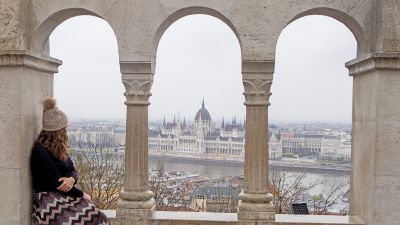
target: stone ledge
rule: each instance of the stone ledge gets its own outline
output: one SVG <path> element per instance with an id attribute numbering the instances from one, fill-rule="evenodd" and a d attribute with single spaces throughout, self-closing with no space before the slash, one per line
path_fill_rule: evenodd
<path id="1" fill-rule="evenodd" d="M 273 60 L 243 60 L 242 63 L 242 74 L 245 74 L 249 76 L 254 76 L 261 75 L 261 77 L 264 77 L 266 73 L 267 74 L 272 76 L 272 75 L 274 72 L 275 65 L 275 61 Z"/>
<path id="2" fill-rule="evenodd" d="M 47 58 L 42 58 L 31 54 L 26 51 L 22 50 L 11 50 L 9 51 L 0 51 L 0 67 L 4 66 L 15 67 L 20 67 L 25 66 L 36 70 L 45 72 L 50 73 L 58 73 L 58 68 L 62 63 L 62 61 L 51 57 Z"/>
<path id="3" fill-rule="evenodd" d="M 196 221 L 218 222 L 236 222 L 238 221 L 238 217 L 236 213 L 223 213 L 201 212 L 178 212 L 160 211 L 156 211 L 156 212 L 153 219 L 156 220 L 175 220 Z"/>
<path id="4" fill-rule="evenodd" d="M 122 74 L 126 74 L 147 75 L 153 75 L 155 70 L 154 67 L 154 63 L 152 63 L 148 61 L 120 61 L 120 70 Z"/>
<path id="5" fill-rule="evenodd" d="M 365 224 L 362 220 L 357 217 L 351 216 L 342 216 L 320 215 L 301 215 L 281 214 L 276 214 L 275 217 L 275 222 L 276 224 L 285 225 L 291 224 L 292 225 L 306 225 L 310 224 L 329 225 L 347 224 L 348 225 L 365 225 Z"/>
<path id="6" fill-rule="evenodd" d="M 160 211 L 156 211 L 153 218 L 149 222 L 148 224 L 157 225 L 164 225 L 199 224 L 216 225 L 221 224 L 244 225 L 262 224 L 269 225 L 344 225 L 342 224 L 351 225 L 366 225 L 363 221 L 357 217 L 351 216 L 309 215 L 300 215 L 278 214 L 275 215 L 275 221 L 239 221 L 236 213 L 221 213 L 199 212 L 180 212 Z M 110 220 L 110 225 L 131 225 L 120 223 L 116 217 L 115 210 L 103 210 Z"/>
<path id="7" fill-rule="evenodd" d="M 350 76 L 358 75 L 366 73 L 375 70 L 400 70 L 400 52 L 392 52 L 390 53 L 370 53 L 348 62 L 344 65 L 348 68 Z"/>

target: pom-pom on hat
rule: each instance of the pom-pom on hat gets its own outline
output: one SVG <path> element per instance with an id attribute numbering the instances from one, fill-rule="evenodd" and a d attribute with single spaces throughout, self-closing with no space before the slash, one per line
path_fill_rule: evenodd
<path id="1" fill-rule="evenodd" d="M 68 121 L 66 114 L 62 111 L 56 107 L 56 100 L 53 98 L 48 97 L 43 100 L 43 109 L 42 126 L 42 130 L 47 131 L 56 131 L 61 129 L 65 127 L 67 127 Z"/>

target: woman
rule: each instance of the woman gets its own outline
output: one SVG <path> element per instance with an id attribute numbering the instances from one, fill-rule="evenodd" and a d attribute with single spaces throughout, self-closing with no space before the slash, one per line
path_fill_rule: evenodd
<path id="1" fill-rule="evenodd" d="M 93 205 L 89 196 L 74 186 L 78 179 L 73 163 L 69 157 L 68 152 L 68 139 L 66 127 L 68 122 L 66 114 L 57 108 L 55 100 L 51 98 L 47 98 L 43 102 L 42 130 L 37 139 L 32 150 L 31 159 L 31 165 L 32 179 L 34 191 L 34 211 L 33 215 L 38 221 L 40 225 L 82 224 L 87 225 L 99 225 L 106 224 L 106 216 Z"/>

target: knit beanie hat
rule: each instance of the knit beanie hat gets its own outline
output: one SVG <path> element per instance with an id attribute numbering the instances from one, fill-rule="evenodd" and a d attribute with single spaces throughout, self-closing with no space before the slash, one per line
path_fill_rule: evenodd
<path id="1" fill-rule="evenodd" d="M 42 130 L 47 131 L 56 131 L 61 129 L 67 126 L 68 122 L 68 120 L 66 114 L 62 111 L 56 107 L 56 102 L 54 98 L 52 98 L 48 97 L 43 100 L 43 109 L 42 126 Z"/>

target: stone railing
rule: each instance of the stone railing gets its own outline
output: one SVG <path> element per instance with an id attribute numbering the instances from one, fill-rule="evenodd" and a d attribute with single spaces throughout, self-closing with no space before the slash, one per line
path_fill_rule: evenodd
<path id="1" fill-rule="evenodd" d="M 275 221 L 258 221 L 238 220 L 238 215 L 235 213 L 222 213 L 200 212 L 180 212 L 160 211 L 156 211 L 152 219 L 146 221 L 142 220 L 137 220 L 125 218 L 116 218 L 116 214 L 114 210 L 106 210 L 105 212 L 109 219 L 110 225 L 132 225 L 136 224 L 163 225 L 218 225 L 222 224 L 239 225 L 250 225 L 254 224 L 263 225 L 311 225 L 339 225 L 343 224 L 350 225 L 366 225 L 363 221 L 357 217 L 349 216 L 312 215 L 301 215 L 275 214 Z"/>

